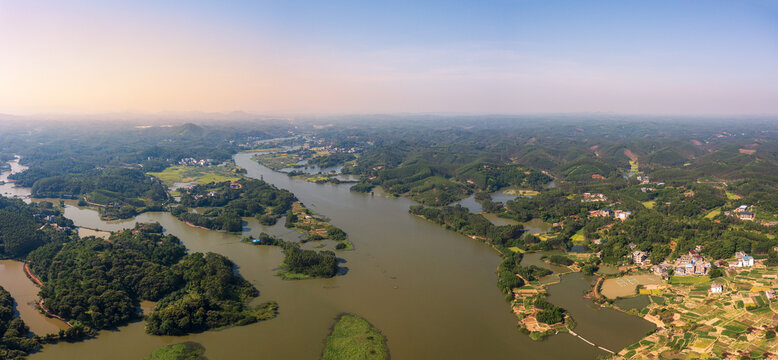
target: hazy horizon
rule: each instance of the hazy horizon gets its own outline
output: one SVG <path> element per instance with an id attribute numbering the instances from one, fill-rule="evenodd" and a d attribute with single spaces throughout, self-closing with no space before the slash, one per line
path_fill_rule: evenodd
<path id="1" fill-rule="evenodd" d="M 229 113 L 237 111 L 266 116 L 383 114 L 530 115 L 585 113 L 676 116 L 778 115 L 778 3 L 772 1 L 714 2 L 556 2 L 492 1 L 466 5 L 439 1 L 362 3 L 350 1 L 326 2 L 279 2 L 262 1 L 221 6 L 204 2 L 140 2 L 117 4 L 85 0 L 48 4 L 0 1 L 0 45 L 5 50 L 0 60 L 0 114 L 29 116 L 60 115 L 64 116 L 130 113 L 144 115 L 171 112 Z"/>

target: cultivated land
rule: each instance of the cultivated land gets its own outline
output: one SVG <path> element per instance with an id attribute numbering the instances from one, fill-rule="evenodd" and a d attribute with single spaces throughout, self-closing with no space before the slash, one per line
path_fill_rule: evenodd
<path id="1" fill-rule="evenodd" d="M 508 195 L 525 196 L 535 196 L 539 194 L 539 191 L 527 189 L 508 189 L 503 191 L 503 193 Z"/>
<path id="2" fill-rule="evenodd" d="M 642 286 L 642 289 L 649 290 L 656 289 L 665 283 L 659 276 L 647 274 L 641 274 L 639 275 L 629 275 L 617 278 L 612 278 L 606 279 L 603 283 L 600 291 L 602 295 L 610 299 L 615 299 L 619 297 L 626 297 L 634 295 L 638 286 Z"/>
<path id="3" fill-rule="evenodd" d="M 649 292 L 641 290 L 641 294 L 650 293 L 651 303 L 637 314 L 658 325 L 658 331 L 619 352 L 617 357 L 622 359 L 667 358 L 689 359 L 696 358 L 771 358 L 778 353 L 778 343 L 775 339 L 775 328 L 778 323 L 778 305 L 774 299 L 768 299 L 765 291 L 778 288 L 778 269 L 759 265 L 753 268 L 730 269 L 724 277 L 712 279 L 705 277 L 673 277 L 668 283 Z M 711 283 L 722 284 L 723 293 L 710 293 Z"/>
<path id="4" fill-rule="evenodd" d="M 229 162 L 221 165 L 201 166 L 189 166 L 177 165 L 169 167 L 161 172 L 149 172 L 148 174 L 157 178 L 164 182 L 168 187 L 172 186 L 176 183 L 190 183 L 205 184 L 215 182 L 233 181 L 241 179 L 240 168 L 235 166 L 233 162 Z"/>
<path id="5" fill-rule="evenodd" d="M 254 155 L 253 159 L 263 165 L 273 170 L 278 171 L 284 168 L 288 168 L 296 166 L 298 162 L 306 160 L 306 156 L 298 153 L 286 152 L 269 152 L 267 153 L 262 153 Z"/>

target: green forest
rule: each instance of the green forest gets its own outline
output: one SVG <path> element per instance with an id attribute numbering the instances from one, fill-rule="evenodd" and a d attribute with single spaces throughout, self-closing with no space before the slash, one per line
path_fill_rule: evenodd
<path id="1" fill-rule="evenodd" d="M 0 287 L 0 333 L 2 336 L 0 339 L 0 358 L 11 360 L 24 358 L 29 353 L 33 352 L 39 348 L 39 344 L 30 337 L 29 329 L 21 319 L 15 314 L 14 305 L 14 300 L 8 292 L 4 288 Z"/>
<path id="2" fill-rule="evenodd" d="M 275 224 L 276 220 L 290 210 L 292 205 L 296 200 L 295 196 L 289 191 L 280 189 L 261 180 L 245 178 L 233 183 L 227 182 L 198 185 L 182 191 L 180 205 L 172 209 L 171 213 L 183 221 L 194 225 L 210 229 L 232 232 L 240 232 L 242 228 L 242 217 L 255 217 L 262 223 L 266 225 Z M 188 208 L 202 208 L 207 209 L 201 213 L 190 212 Z"/>
<path id="3" fill-rule="evenodd" d="M 43 246 L 29 254 L 28 260 L 33 271 L 44 283 L 40 295 L 51 311 L 67 319 L 79 322 L 93 329 L 113 328 L 139 318 L 138 305 L 141 300 L 159 301 L 146 320 L 147 332 L 154 334 L 179 335 L 232 325 L 242 325 L 274 317 L 278 307 L 273 303 L 266 303 L 257 308 L 246 307 L 246 302 L 259 294 L 254 287 L 234 272 L 233 265 L 227 258 L 217 254 L 188 253 L 175 236 L 162 234 L 160 224 L 138 224 L 135 229 L 122 231 L 111 236 L 108 241 L 92 237 L 83 238 L 65 243 L 54 242 Z"/>

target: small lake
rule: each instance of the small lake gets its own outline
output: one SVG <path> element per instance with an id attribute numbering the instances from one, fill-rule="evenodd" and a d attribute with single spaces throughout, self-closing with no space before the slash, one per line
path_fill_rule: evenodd
<path id="1" fill-rule="evenodd" d="M 525 266 L 529 266 L 533 265 L 553 271 L 556 274 L 562 274 L 569 273 L 570 269 L 566 267 L 552 264 L 546 262 L 541 259 L 542 257 L 560 254 L 566 254 L 562 251 L 558 250 L 554 250 L 550 251 L 545 251 L 529 253 L 524 254 L 520 265 Z"/>
<path id="2" fill-rule="evenodd" d="M 479 202 L 475 200 L 474 195 L 469 195 L 471 196 L 456 202 L 469 210 L 473 213 L 479 213 L 483 212 L 483 208 Z M 504 204 L 509 200 L 515 200 L 518 196 L 514 194 L 509 194 L 505 192 L 511 190 L 509 188 L 503 189 L 490 193 L 491 200 L 495 202 L 500 202 Z"/>
<path id="3" fill-rule="evenodd" d="M 626 311 L 634 309 L 641 310 L 650 304 L 650 298 L 646 295 L 635 296 L 635 297 L 620 299 L 614 301 L 614 305 L 619 308 Z"/>
<path id="4" fill-rule="evenodd" d="M 566 309 L 576 322 L 575 332 L 590 341 L 613 351 L 618 351 L 624 347 L 636 342 L 635 337 L 639 338 L 656 327 L 652 323 L 636 317 L 613 309 L 601 307 L 588 299 L 583 299 L 583 295 L 590 290 L 594 279 L 581 273 L 572 273 L 570 274 L 562 275 L 560 283 L 548 286 L 548 299 L 551 303 Z"/>

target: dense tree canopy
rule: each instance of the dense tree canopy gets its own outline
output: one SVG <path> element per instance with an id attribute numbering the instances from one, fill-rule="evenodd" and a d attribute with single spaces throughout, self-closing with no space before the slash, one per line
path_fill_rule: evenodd
<path id="1" fill-rule="evenodd" d="M 38 343 L 29 337 L 29 329 L 19 317 L 14 313 L 14 300 L 8 292 L 4 288 L 0 287 L 0 333 L 2 337 L 0 337 L 0 358 L 12 360 L 24 358 L 26 354 L 34 351 L 39 347 Z"/>

